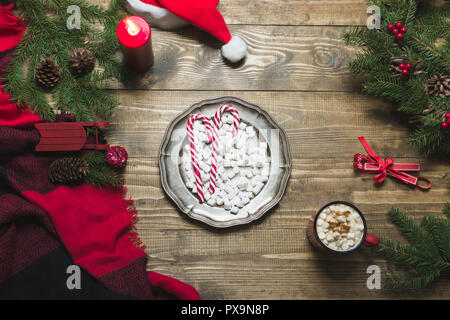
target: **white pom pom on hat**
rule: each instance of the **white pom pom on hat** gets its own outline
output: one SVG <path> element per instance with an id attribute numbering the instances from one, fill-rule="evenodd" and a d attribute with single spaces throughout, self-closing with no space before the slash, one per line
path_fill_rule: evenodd
<path id="1" fill-rule="evenodd" d="M 224 20 L 221 14 L 217 9 L 219 0 L 127 0 L 127 9 L 130 13 L 141 16 L 149 22 L 153 26 L 168 30 L 191 24 L 207 32 L 216 38 L 225 43 L 221 50 L 223 57 L 234 63 L 238 62 L 246 56 L 247 48 L 246 44 L 243 39 L 237 36 L 232 37 Z"/>

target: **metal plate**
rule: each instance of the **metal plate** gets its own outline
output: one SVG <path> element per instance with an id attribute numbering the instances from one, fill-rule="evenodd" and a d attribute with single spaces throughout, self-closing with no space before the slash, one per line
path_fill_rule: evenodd
<path id="1" fill-rule="evenodd" d="M 259 218 L 280 201 L 285 191 L 290 174 L 292 165 L 287 137 L 283 130 L 279 127 L 269 114 L 259 107 L 234 97 L 223 97 L 215 99 L 203 101 L 192 106 L 173 120 L 168 127 L 160 147 L 159 156 L 160 173 L 163 188 L 183 213 L 192 218 L 218 228 L 224 228 L 248 223 Z M 219 107 L 224 104 L 232 104 L 238 111 L 242 121 L 253 126 L 258 130 L 259 137 L 267 142 L 270 154 L 271 164 L 269 178 L 261 192 L 240 210 L 238 214 L 234 215 L 220 207 L 211 207 L 204 203 L 200 205 L 197 198 L 185 185 L 180 168 L 182 148 L 188 143 L 186 128 L 188 117 L 195 113 L 201 113 L 208 117 L 212 118 Z"/>

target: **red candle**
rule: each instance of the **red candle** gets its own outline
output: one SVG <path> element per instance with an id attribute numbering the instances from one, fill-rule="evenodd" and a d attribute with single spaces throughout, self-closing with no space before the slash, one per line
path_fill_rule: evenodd
<path id="1" fill-rule="evenodd" d="M 123 56 L 123 61 L 127 67 L 137 72 L 143 72 L 148 70 L 153 65 L 154 59 L 151 38 L 151 30 L 149 24 L 142 18 L 138 16 L 128 16 L 121 20 L 117 28 L 117 35 L 121 45 L 121 49 Z"/>

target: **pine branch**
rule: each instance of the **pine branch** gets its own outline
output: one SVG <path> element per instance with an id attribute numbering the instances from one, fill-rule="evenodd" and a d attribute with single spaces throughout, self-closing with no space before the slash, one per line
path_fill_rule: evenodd
<path id="1" fill-rule="evenodd" d="M 448 217 L 446 218 L 450 220 L 450 203 L 446 203 L 443 210 L 444 215 L 445 215 Z"/>
<path id="2" fill-rule="evenodd" d="M 375 4 L 380 8 L 382 19 L 381 30 L 370 30 L 365 27 L 352 27 L 341 36 L 346 44 L 362 48 L 354 59 L 349 62 L 349 68 L 351 72 L 362 75 L 366 80 L 363 86 L 363 92 L 376 97 L 382 97 L 395 103 L 397 110 L 407 113 L 415 118 L 415 127 L 410 138 L 411 144 L 420 149 L 427 155 L 437 156 L 450 160 L 450 141 L 445 131 L 441 127 L 444 113 L 450 109 L 447 97 L 435 97 L 429 94 L 427 87 L 429 79 L 438 74 L 450 75 L 450 50 L 448 42 L 450 38 L 450 1 L 438 7 L 423 1 L 418 4 L 416 0 L 371 0 L 367 4 Z M 404 57 L 413 66 L 407 78 L 401 79 L 395 67 L 391 65 L 394 57 Z M 396 40 L 395 36 L 387 29 L 387 24 L 401 21 L 408 30 L 401 41 Z M 441 85 L 440 90 L 444 90 Z"/>
<path id="3" fill-rule="evenodd" d="M 411 244 L 405 244 L 386 238 L 380 238 L 380 244 L 374 250 L 395 262 L 408 265 L 412 268 L 408 271 L 400 274 L 391 274 L 384 279 L 385 286 L 389 288 L 404 288 L 417 289 L 422 288 L 438 278 L 442 272 L 450 270 L 450 224 L 448 219 L 450 218 L 450 205 L 448 202 L 444 208 L 444 212 L 447 216 L 446 218 L 432 215 L 428 215 L 423 218 L 421 224 L 417 224 L 414 220 L 405 213 L 395 208 L 391 209 L 387 215 L 389 220 L 395 225 Z"/>
<path id="4" fill-rule="evenodd" d="M 440 274 L 440 270 L 428 270 L 424 271 L 419 269 L 413 269 L 409 271 L 399 275 L 392 275 L 388 276 L 384 279 L 384 283 L 387 288 L 394 289 L 400 289 L 404 288 L 413 289 L 419 289 L 425 287 L 433 281 L 438 278 Z"/>
<path id="5" fill-rule="evenodd" d="M 406 239 L 416 248 L 420 251 L 428 255 L 434 255 L 438 253 L 435 247 L 432 242 L 432 236 L 405 213 L 396 208 L 392 208 L 387 214 L 388 220 L 396 226 L 401 232 Z"/>
<path id="6" fill-rule="evenodd" d="M 124 70 L 120 62 L 115 56 L 115 52 L 119 47 L 114 28 L 124 15 L 120 10 L 123 4 L 123 0 L 113 0 L 108 9 L 104 10 L 98 6 L 87 3 L 83 0 L 16 0 L 16 6 L 21 9 L 18 14 L 28 22 L 28 26 L 19 45 L 14 52 L 11 60 L 7 69 L 6 84 L 5 89 L 11 92 L 11 100 L 17 102 L 19 106 L 29 105 L 35 113 L 48 120 L 54 120 L 55 116 L 52 104 L 58 109 L 71 112 L 78 121 L 94 121 L 98 116 L 107 117 L 112 114 L 112 109 L 118 105 L 118 101 L 106 91 L 102 89 L 102 85 L 108 80 L 122 78 Z M 36 84 L 34 72 L 40 60 L 45 57 L 53 59 L 58 66 L 61 74 L 60 83 L 53 89 L 50 102 L 47 98 L 46 91 Z M 68 61 L 69 51 L 80 47 L 85 47 L 93 52 L 99 67 L 93 73 L 83 76 L 75 76 L 69 68 Z M 81 30 L 67 28 L 66 23 L 69 16 L 66 9 L 70 5 L 78 5 L 82 16 Z M 102 25 L 103 29 L 98 29 L 97 24 Z"/>
<path id="7" fill-rule="evenodd" d="M 123 186 L 124 182 L 124 179 L 122 175 L 113 169 L 108 166 L 103 152 L 93 152 L 86 154 L 83 158 L 89 165 L 89 172 L 85 178 L 85 182 L 93 186 L 98 187 L 110 186 L 117 187 Z"/>
<path id="8" fill-rule="evenodd" d="M 426 257 L 422 256 L 420 252 L 413 246 L 399 243 L 389 239 L 381 237 L 379 246 L 375 248 L 376 251 L 395 261 L 399 263 L 408 264 L 412 266 L 421 265 L 427 265 L 426 261 Z"/>
<path id="9" fill-rule="evenodd" d="M 422 227 L 429 232 L 432 238 L 434 246 L 439 249 L 439 253 L 442 258 L 444 262 L 450 262 L 450 225 L 448 220 L 444 218 L 433 216 L 425 216 L 422 222 Z"/>

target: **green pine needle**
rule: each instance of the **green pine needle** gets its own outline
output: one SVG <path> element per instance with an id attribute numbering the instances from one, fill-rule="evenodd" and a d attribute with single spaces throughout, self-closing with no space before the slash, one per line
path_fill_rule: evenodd
<path id="1" fill-rule="evenodd" d="M 444 114 L 450 110 L 450 104 L 447 97 L 430 97 L 427 92 L 426 85 L 429 79 L 436 74 L 444 74 L 450 77 L 450 53 L 448 40 L 450 39 L 450 1 L 444 2 L 437 8 L 427 1 L 403 0 L 373 0 L 367 1 L 369 5 L 376 5 L 380 8 L 382 21 L 380 30 L 369 30 L 366 26 L 352 27 L 342 35 L 344 42 L 349 45 L 355 46 L 361 49 L 354 59 L 349 62 L 349 68 L 351 72 L 362 75 L 366 80 L 363 86 L 363 91 L 371 96 L 382 97 L 397 104 L 397 109 L 419 119 L 418 125 L 413 130 L 410 140 L 411 144 L 420 149 L 427 155 L 438 155 L 450 160 L 450 140 L 445 130 L 440 128 Z M 424 74 L 414 75 L 414 67 L 408 79 L 400 79 L 399 75 L 389 69 L 390 63 L 390 57 L 407 56 L 407 60 L 413 65 L 417 62 Z M 396 41 L 394 35 L 387 29 L 387 25 L 401 20 L 408 30 L 405 34 L 403 41 Z"/>
<path id="2" fill-rule="evenodd" d="M 87 175 L 85 178 L 86 183 L 96 187 L 101 187 L 108 186 L 119 187 L 123 186 L 124 180 L 123 176 L 115 170 L 109 167 L 106 160 L 104 152 L 93 152 L 86 154 L 83 158 L 89 165 L 89 170 Z"/>
<path id="3" fill-rule="evenodd" d="M 393 223 L 407 240 L 410 244 L 405 244 L 385 238 L 380 238 L 380 244 L 374 250 L 395 262 L 410 266 L 410 270 L 400 274 L 391 274 L 384 279 L 385 286 L 389 288 L 403 288 L 418 289 L 426 286 L 439 277 L 441 273 L 450 270 L 450 203 L 446 203 L 443 213 L 447 216 L 441 216 L 427 215 L 422 219 L 421 224 L 416 223 L 414 219 L 398 209 L 392 208 L 387 214 L 389 221 Z"/>
<path id="4" fill-rule="evenodd" d="M 21 105 L 27 105 L 43 118 L 49 120 L 55 120 L 54 108 L 71 112 L 77 120 L 85 122 L 94 121 L 98 116 L 107 117 L 111 115 L 113 109 L 118 105 L 118 101 L 101 87 L 107 80 L 124 78 L 125 69 L 114 54 L 119 47 L 115 31 L 116 26 L 124 14 L 121 10 L 124 0 L 112 0 L 108 9 L 103 9 L 98 6 L 89 4 L 82 0 L 17 0 L 18 15 L 27 21 L 28 26 L 20 43 L 15 50 L 7 70 L 5 90 L 9 90 L 11 94 L 11 99 Z M 35 82 L 35 71 L 41 59 L 47 57 L 54 60 L 60 69 L 61 78 L 58 84 L 51 92 L 50 98 L 46 95 L 46 91 Z M 68 63 L 69 51 L 81 47 L 87 48 L 92 51 L 97 61 L 98 68 L 92 73 L 82 76 L 76 76 L 71 71 Z M 68 30 L 66 23 L 70 15 L 66 10 L 71 4 L 80 7 L 81 19 L 81 29 Z"/>

